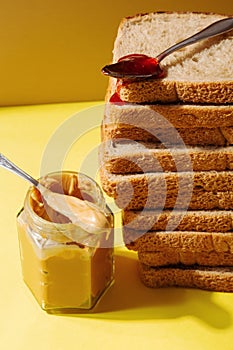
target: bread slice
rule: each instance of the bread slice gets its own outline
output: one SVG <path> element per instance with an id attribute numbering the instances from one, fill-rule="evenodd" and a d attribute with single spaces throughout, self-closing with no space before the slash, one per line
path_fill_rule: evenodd
<path id="1" fill-rule="evenodd" d="M 167 250 L 173 251 L 174 255 L 178 255 L 173 259 L 182 259 L 182 254 L 186 252 L 191 252 L 195 254 L 204 252 L 209 253 L 213 252 L 218 253 L 225 253 L 232 254 L 233 258 L 233 240 L 232 231 L 227 232 L 193 231 L 151 231 L 147 232 L 131 230 L 124 226 L 123 228 L 124 240 L 128 248 L 140 252 L 163 252 L 166 260 L 167 258 L 167 263 L 173 264 L 173 262 L 169 262 L 166 253 Z"/>
<path id="2" fill-rule="evenodd" d="M 157 210 L 145 210 L 141 211 L 131 210 L 122 210 L 122 222 L 125 229 L 124 235 L 128 242 L 134 242 L 138 237 L 138 231 L 146 232 L 149 231 L 166 231 L 169 226 L 173 228 L 173 230 L 179 231 L 214 232 L 233 232 L 233 211 L 229 210 L 190 210 L 186 211 L 178 210 L 165 210 L 161 211 Z"/>
<path id="3" fill-rule="evenodd" d="M 145 265 L 157 267 L 175 265 L 182 264 L 186 266 L 196 265 L 207 266 L 233 266 L 233 254 L 228 252 L 204 251 L 197 251 L 178 249 L 165 248 L 158 251 L 138 251 L 138 260 Z"/>
<path id="4" fill-rule="evenodd" d="M 137 142 L 129 140 L 124 141 L 120 140 L 109 140 L 102 143 L 99 150 L 99 154 L 100 164 L 106 168 L 108 172 L 116 174 L 128 174 L 148 172 L 154 172 L 167 171 L 165 172 L 185 171 L 190 169 L 190 164 L 186 161 L 189 156 L 193 171 L 205 171 L 214 170 L 219 171 L 233 169 L 233 146 L 224 147 L 208 146 L 200 147 L 202 146 L 186 147 L 178 146 L 171 148 L 165 148 L 165 146 L 161 144 L 150 142 Z"/>
<path id="5" fill-rule="evenodd" d="M 116 203 L 119 208 L 131 210 L 131 209 L 138 210 L 145 208 L 175 208 L 199 210 L 203 209 L 207 210 L 216 208 L 221 209 L 233 209 L 233 173 L 230 171 L 223 171 L 219 172 L 215 171 L 185 172 L 151 173 L 135 174 L 125 175 L 111 174 L 103 166 L 100 170 L 100 179 L 104 190 L 109 196 L 114 198 Z"/>
<path id="6" fill-rule="evenodd" d="M 233 52 L 233 31 L 208 39 L 202 41 L 177 51 L 165 58 L 161 64 L 166 74 L 165 78 L 161 79 L 151 79 L 136 81 L 119 81 L 117 83 L 115 78 L 111 78 L 109 88 L 112 94 L 117 91 L 121 100 L 129 102 L 151 102 L 158 101 L 168 103 L 178 101 L 197 103 L 208 103 L 221 104 L 233 102 L 233 82 L 232 84 L 233 70 L 232 60 Z M 119 27 L 113 50 L 113 62 L 115 62 L 121 57 L 133 53 L 139 53 L 154 57 L 175 43 L 180 41 L 192 35 L 201 30 L 208 25 L 227 16 L 209 13 L 165 13 L 157 12 L 127 18 L 123 19 Z"/>
<path id="7" fill-rule="evenodd" d="M 191 265 L 196 264 L 210 266 L 233 266 L 233 238 L 232 234 L 233 228 L 233 215 L 232 211 L 190 211 L 184 212 L 175 210 L 171 211 L 166 210 L 161 212 L 149 210 L 145 210 L 141 212 L 133 211 L 123 211 L 123 237 L 126 247 L 131 250 L 138 251 L 139 260 L 145 264 L 152 266 L 161 266 L 175 264 Z"/>
<path id="8" fill-rule="evenodd" d="M 199 145 L 203 146 L 208 145 L 223 146 L 228 144 L 232 144 L 233 138 L 228 134 L 232 132 L 226 130 L 233 127 L 225 127 L 225 138 L 220 128 L 195 128 L 191 129 L 187 128 L 169 129 L 159 129 L 161 128 L 149 129 L 141 128 L 126 124 L 108 124 L 102 123 L 102 140 L 104 141 L 110 139 L 116 140 L 117 139 L 122 139 L 139 141 L 163 143 L 168 147 L 181 144 L 197 146 Z M 231 142 L 232 143 L 228 142 L 228 137 Z"/>
<path id="9" fill-rule="evenodd" d="M 233 292 L 233 267 L 215 267 L 191 266 L 185 267 L 181 265 L 176 266 L 164 267 L 154 267 L 139 263 L 139 275 L 141 280 L 145 286 L 153 288 L 170 287 L 177 286 L 175 287 L 197 288 L 211 291 L 222 292 Z"/>
<path id="10" fill-rule="evenodd" d="M 157 128 L 169 128 L 173 127 L 178 128 L 213 128 L 233 126 L 233 105 L 212 105 L 184 104 L 180 103 L 174 104 L 138 104 L 106 103 L 104 112 L 105 116 L 104 119 L 106 124 L 129 124 L 137 127 L 154 129 Z"/>

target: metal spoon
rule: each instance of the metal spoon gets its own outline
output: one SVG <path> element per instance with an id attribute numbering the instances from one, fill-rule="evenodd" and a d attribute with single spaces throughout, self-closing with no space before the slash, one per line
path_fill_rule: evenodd
<path id="1" fill-rule="evenodd" d="M 175 51 L 180 49 L 184 47 L 195 43 L 204 39 L 213 37 L 222 33 L 230 31 L 233 27 L 233 18 L 226 18 L 213 23 L 199 32 L 184 40 L 172 46 L 161 53 L 155 58 L 143 55 L 137 54 L 128 55 L 120 58 L 118 62 L 113 64 L 107 65 L 101 70 L 103 74 L 117 78 L 125 78 L 129 79 L 140 78 L 149 78 L 151 77 L 158 78 L 162 77 L 162 70 L 159 64 L 164 58 Z M 140 73 L 136 71 L 140 65 L 139 56 L 144 56 L 151 61 L 147 63 L 152 65 L 151 69 L 143 71 L 143 67 L 139 68 Z M 132 56 L 132 59 L 129 58 Z"/>
<path id="2" fill-rule="evenodd" d="M 86 231 L 95 234 L 105 232 L 110 228 L 109 221 L 105 213 L 92 203 L 87 202 L 89 201 L 79 199 L 79 198 L 58 193 L 53 192 L 44 186 L 35 179 L 18 167 L 12 162 L 0 153 L 0 166 L 12 172 L 26 180 L 34 185 L 40 192 L 42 196 L 49 206 L 56 211 L 64 215 L 69 218 L 71 222 L 78 225 Z"/>

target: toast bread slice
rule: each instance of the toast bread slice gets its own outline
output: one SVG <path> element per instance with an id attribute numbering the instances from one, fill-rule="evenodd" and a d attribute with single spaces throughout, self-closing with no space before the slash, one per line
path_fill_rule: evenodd
<path id="1" fill-rule="evenodd" d="M 186 161 L 187 157 L 189 157 L 191 162 L 193 171 L 205 171 L 216 170 L 216 171 L 229 170 L 233 170 L 233 146 L 220 147 L 214 146 L 188 146 L 186 147 L 178 146 L 166 149 L 164 145 L 151 142 L 146 142 L 126 140 L 107 140 L 100 145 L 99 154 L 99 161 L 101 165 L 105 167 L 108 172 L 115 174 L 131 174 L 147 172 L 157 172 L 164 171 L 169 172 L 182 171 L 186 171 L 189 166 Z"/>
<path id="2" fill-rule="evenodd" d="M 199 210 L 222 209 L 233 209 L 233 173 L 230 171 L 206 171 L 194 172 L 190 171 L 184 172 L 150 173 L 124 175 L 120 174 L 110 174 L 103 166 L 100 170 L 100 178 L 103 190 L 111 197 L 114 198 L 117 206 L 122 209 L 135 210 L 158 208 L 170 208 Z"/>
<path id="3" fill-rule="evenodd" d="M 104 111 L 105 116 L 104 119 L 106 124 L 128 124 L 143 128 L 147 127 L 153 129 L 157 127 L 162 128 L 170 128 L 171 126 L 177 128 L 212 128 L 233 126 L 233 106 L 229 104 L 222 105 L 196 104 L 184 104 L 180 103 L 172 104 L 161 104 L 155 103 L 151 104 L 111 103 L 106 103 Z"/>
<path id="4" fill-rule="evenodd" d="M 221 128 L 202 128 L 204 127 L 196 128 L 181 128 L 173 129 L 175 128 L 168 129 L 156 128 L 152 129 L 146 128 L 141 128 L 127 124 L 107 124 L 103 122 L 101 127 L 102 141 L 105 141 L 110 139 L 115 140 L 120 139 L 140 141 L 162 143 L 169 147 L 177 145 L 183 144 L 191 146 L 200 146 L 213 145 L 218 146 L 233 145 L 233 127 L 224 127 L 224 135 Z"/>
<path id="5" fill-rule="evenodd" d="M 165 257 L 166 259 L 166 250 L 173 251 L 174 255 L 178 254 L 179 259 L 184 252 L 200 253 L 203 252 L 209 253 L 213 252 L 218 253 L 224 253 L 233 254 L 233 246 L 232 231 L 225 232 L 195 231 L 150 231 L 145 233 L 142 231 L 131 230 L 124 226 L 123 228 L 124 240 L 128 248 L 140 252 L 164 252 Z"/>
<path id="6" fill-rule="evenodd" d="M 138 251 L 138 260 L 142 263 L 149 266 L 160 267 L 164 266 L 168 266 L 182 264 L 186 266 L 198 265 L 199 266 L 233 266 L 233 254 L 226 252 L 218 252 L 212 251 L 208 252 L 204 251 L 200 251 L 184 250 L 166 248 L 156 252 L 146 251 Z"/>
<path id="7" fill-rule="evenodd" d="M 213 267 L 191 266 L 185 267 L 181 265 L 166 267 L 155 267 L 149 266 L 139 262 L 139 275 L 141 280 L 145 286 L 153 288 L 172 287 L 176 287 L 195 288 L 219 292 L 233 292 L 233 267 Z"/>
<path id="8" fill-rule="evenodd" d="M 127 237 L 127 241 L 134 241 L 138 236 L 136 231 L 142 231 L 146 232 L 151 231 L 166 231 L 170 224 L 173 226 L 173 230 L 183 231 L 220 232 L 233 232 L 233 211 L 229 210 L 190 210 L 186 211 L 178 210 L 164 210 L 162 211 L 154 209 L 150 210 L 145 210 L 141 211 L 133 210 L 122 210 L 122 223 L 124 228 L 128 230 L 124 233 L 128 232 Z"/>

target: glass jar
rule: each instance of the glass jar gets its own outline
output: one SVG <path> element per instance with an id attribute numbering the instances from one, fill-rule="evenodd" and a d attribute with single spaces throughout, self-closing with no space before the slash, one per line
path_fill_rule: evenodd
<path id="1" fill-rule="evenodd" d="M 23 208 L 17 216 L 17 226 L 19 239 L 22 270 L 24 280 L 43 309 L 52 312 L 70 312 L 90 310 L 114 281 L 114 259 L 113 255 L 114 237 L 114 222 L 112 213 L 106 204 L 101 190 L 96 182 L 84 174 L 71 172 L 56 172 L 48 175 L 40 179 L 40 182 L 56 192 L 74 196 L 93 203 L 103 210 L 107 216 L 109 224 L 109 228 L 98 234 L 89 233 L 78 226 L 73 224 L 64 216 L 51 209 L 43 200 L 39 192 L 35 187 L 31 187 L 26 196 Z"/>

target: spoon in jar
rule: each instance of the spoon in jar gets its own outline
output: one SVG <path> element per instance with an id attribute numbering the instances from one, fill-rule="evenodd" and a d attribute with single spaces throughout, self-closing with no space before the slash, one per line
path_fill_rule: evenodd
<path id="1" fill-rule="evenodd" d="M 92 203 L 85 200 L 80 199 L 76 197 L 58 193 L 53 192 L 44 186 L 38 181 L 25 172 L 8 159 L 2 154 L 0 152 L 0 166 L 12 172 L 33 184 L 39 191 L 44 199 L 51 208 L 56 211 L 66 216 L 73 224 L 77 224 L 87 232 L 96 234 L 104 232 L 110 228 L 110 224 L 108 218 L 102 210 Z"/>
<path id="2" fill-rule="evenodd" d="M 160 66 L 160 62 L 167 56 L 175 51 L 204 39 L 213 37 L 220 34 L 224 33 L 233 29 L 233 18 L 226 18 L 213 23 L 199 32 L 184 40 L 172 46 L 161 53 L 157 57 L 153 58 L 143 54 L 131 54 L 124 56 L 119 59 L 117 63 L 110 64 L 102 68 L 102 73 L 106 75 L 111 77 L 123 79 L 148 78 L 160 78 L 164 77 L 164 72 Z"/>

